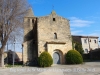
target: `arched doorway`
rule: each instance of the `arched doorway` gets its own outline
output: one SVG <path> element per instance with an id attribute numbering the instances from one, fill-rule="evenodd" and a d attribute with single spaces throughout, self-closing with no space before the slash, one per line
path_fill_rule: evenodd
<path id="1" fill-rule="evenodd" d="M 54 52 L 53 57 L 53 64 L 60 64 L 60 54 L 58 52 Z"/>

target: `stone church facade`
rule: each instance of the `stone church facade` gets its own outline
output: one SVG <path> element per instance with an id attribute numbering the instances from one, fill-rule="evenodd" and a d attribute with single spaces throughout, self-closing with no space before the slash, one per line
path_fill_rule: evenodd
<path id="1" fill-rule="evenodd" d="M 27 61 L 31 61 L 39 57 L 40 54 L 44 51 L 46 51 L 50 53 L 53 59 L 53 63 L 56 64 L 64 64 L 65 62 L 65 53 L 66 53 L 70 50 L 72 49 L 72 47 L 71 34 L 70 29 L 69 20 L 57 15 L 55 12 L 56 11 L 52 11 L 50 15 L 45 16 L 41 17 L 35 17 L 32 11 L 32 10 L 31 8 L 28 12 L 28 13 L 24 19 L 24 41 L 23 46 L 24 44 L 23 51 L 23 60 L 25 64 Z"/>

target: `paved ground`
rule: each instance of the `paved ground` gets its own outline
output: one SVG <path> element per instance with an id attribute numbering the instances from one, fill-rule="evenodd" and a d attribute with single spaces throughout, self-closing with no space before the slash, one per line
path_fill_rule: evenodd
<path id="1" fill-rule="evenodd" d="M 45 68 L 31 67 L 21 67 L 7 68 L 0 68 L 0 75 L 100 75 L 100 62 L 87 62 L 81 65 L 52 65 L 52 67 Z"/>

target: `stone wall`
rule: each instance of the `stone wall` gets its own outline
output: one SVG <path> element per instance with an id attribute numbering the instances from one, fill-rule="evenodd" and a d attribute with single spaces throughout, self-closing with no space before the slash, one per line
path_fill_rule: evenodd
<path id="1" fill-rule="evenodd" d="M 33 39 L 33 27 L 34 25 L 32 21 L 34 18 L 35 17 L 25 17 L 24 20 L 24 35 L 23 48 L 23 59 L 24 63 L 25 63 L 30 60 L 32 60 L 32 58 L 33 54 L 32 56 L 33 52 L 32 53 L 33 49 L 32 51 L 33 47 L 32 45 Z"/>
<path id="2" fill-rule="evenodd" d="M 53 55 L 56 50 L 60 55 L 60 57 L 61 61 L 60 59 L 61 64 L 64 64 L 65 62 L 65 57 L 64 57 L 67 52 L 71 49 L 70 45 L 65 44 L 61 44 L 60 43 L 56 44 L 47 44 L 48 51 L 51 55 L 53 59 Z"/>
<path id="3" fill-rule="evenodd" d="M 56 44 L 54 45 L 53 43 L 53 48 L 51 48 L 49 46 L 49 52 L 50 50 L 51 49 L 51 55 L 52 53 L 55 48 L 56 46 L 56 48 L 60 46 L 59 45 L 62 47 L 60 49 L 63 53 L 64 51 L 64 55 L 68 50 L 72 49 L 72 45 L 71 34 L 70 29 L 69 20 L 66 19 L 59 16 L 54 13 L 51 13 L 49 16 L 41 17 L 39 17 L 37 21 L 38 25 L 37 23 L 38 28 L 37 26 L 38 30 L 38 53 L 40 56 L 41 52 L 42 52 L 47 49 L 48 52 L 48 48 L 46 48 L 46 43 L 49 42 L 59 42 L 57 43 L 62 42 L 66 43 L 65 44 L 64 46 L 61 46 L 62 44 Z M 55 37 L 55 32 L 57 36 L 57 38 L 55 38 Z"/>
<path id="4" fill-rule="evenodd" d="M 67 53 L 68 50 L 72 49 L 72 45 L 71 34 L 70 29 L 69 20 L 66 19 L 55 14 L 57 13 L 53 12 L 50 15 L 42 17 L 25 17 L 24 22 L 25 23 L 24 28 L 24 44 L 23 42 L 24 46 L 23 57 L 24 62 L 26 62 L 33 59 L 33 57 L 38 57 L 43 51 L 47 50 L 51 55 L 52 57 L 54 50 L 59 49 L 62 53 L 64 57 L 65 53 Z M 53 44 L 47 44 L 47 42 L 48 42 L 52 43 Z M 55 42 L 57 44 L 54 44 L 51 42 Z M 64 60 L 61 62 L 64 63 Z M 64 58 L 65 57 L 61 58 L 64 59 Z M 62 44 L 63 43 L 65 44 Z"/>

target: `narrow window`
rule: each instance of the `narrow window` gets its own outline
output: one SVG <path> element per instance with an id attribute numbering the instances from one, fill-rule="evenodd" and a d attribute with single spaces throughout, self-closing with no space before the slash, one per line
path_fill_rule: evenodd
<path id="1" fill-rule="evenodd" d="M 84 43 L 87 43 L 87 41 L 88 40 L 84 39 Z"/>
<path id="2" fill-rule="evenodd" d="M 30 19 L 28 19 L 28 23 L 30 26 Z"/>
<path id="3" fill-rule="evenodd" d="M 53 18 L 53 21 L 55 21 L 55 18 Z"/>
<path id="4" fill-rule="evenodd" d="M 94 40 L 94 43 L 96 43 L 96 40 Z"/>
<path id="5" fill-rule="evenodd" d="M 32 19 L 32 24 L 34 24 L 34 19 Z"/>
<path id="6" fill-rule="evenodd" d="M 85 53 L 88 53 L 88 49 L 85 49 Z"/>
<path id="7" fill-rule="evenodd" d="M 90 41 L 91 43 L 91 40 Z"/>
<path id="8" fill-rule="evenodd" d="M 54 39 L 57 39 L 57 33 L 54 33 Z"/>
<path id="9" fill-rule="evenodd" d="M 33 18 L 32 21 L 32 26 L 34 26 L 34 22 L 35 23 Z"/>

